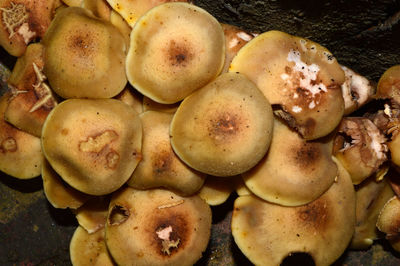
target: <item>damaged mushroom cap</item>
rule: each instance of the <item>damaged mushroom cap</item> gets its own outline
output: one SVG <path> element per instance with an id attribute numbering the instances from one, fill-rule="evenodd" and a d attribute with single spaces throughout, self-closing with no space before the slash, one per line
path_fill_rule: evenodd
<path id="1" fill-rule="evenodd" d="M 114 96 L 123 90 L 127 82 L 125 71 L 125 42 L 121 33 L 111 23 L 95 17 L 91 13 L 91 12 L 79 7 L 69 7 L 60 11 L 53 20 L 43 39 L 43 43 L 45 47 L 45 61 L 44 72 L 54 92 L 64 98 L 109 98 Z"/>
<path id="2" fill-rule="evenodd" d="M 230 72 L 239 72 L 245 75 L 257 85 L 265 95 L 275 109 L 275 114 L 283 118 L 291 127 L 296 129 L 305 139 L 314 139 L 328 135 L 339 123 L 344 113 L 344 102 L 341 90 L 341 85 L 344 81 L 344 72 L 332 54 L 325 48 L 314 42 L 277 31 L 270 31 L 259 35 L 253 39 L 240 50 L 233 60 L 230 67 Z"/>
<path id="3" fill-rule="evenodd" d="M 306 141 L 296 132 L 292 130 L 277 118 L 275 120 L 271 144 L 267 155 L 253 168 L 242 175 L 247 188 L 262 199 L 279 204 L 287 206 L 296 206 L 305 204 L 314 200 L 323 194 L 333 183 L 337 175 L 337 167 L 332 158 L 332 138 L 321 139 L 317 141 Z"/>
<path id="4" fill-rule="evenodd" d="M 48 114 L 57 103 L 50 88 L 46 83 L 46 78 L 42 71 L 44 63 L 43 58 L 43 45 L 39 43 L 29 44 L 25 53 L 22 57 L 18 58 L 14 67 L 11 75 L 7 82 L 12 89 L 12 96 L 9 101 L 4 117 L 6 121 L 12 124 L 18 128 L 37 137 L 41 136 L 42 127 Z"/>
<path id="5" fill-rule="evenodd" d="M 140 120 L 136 112 L 129 106 L 118 100 L 110 99 L 71 99 L 63 102 L 54 108 L 47 118 L 43 127 L 42 138 L 42 146 L 44 154 L 55 171 L 71 186 L 85 193 L 93 195 L 103 195 L 113 192 L 124 184 L 129 178 L 141 158 L 141 149 L 142 129 Z"/>
<path id="6" fill-rule="evenodd" d="M 205 202 L 211 206 L 215 206 L 220 205 L 227 201 L 229 197 L 234 189 L 234 183 L 228 181 L 224 178 L 212 176 L 208 176 L 205 181 L 204 185 L 200 190 L 198 194 Z"/>
<path id="7" fill-rule="evenodd" d="M 243 75 L 235 73 L 224 73 L 207 85 L 189 96 L 181 103 L 173 118 L 170 129 L 171 144 L 175 152 L 186 164 L 199 171 L 216 176 L 232 176 L 240 174 L 252 168 L 264 156 L 268 149 L 272 137 L 273 119 L 272 109 L 268 101 L 259 89 Z"/>
<path id="8" fill-rule="evenodd" d="M 343 254 L 350 241 L 354 231 L 355 221 L 355 193 L 350 177 L 344 168 L 338 165 L 339 169 L 338 181 L 333 184 L 321 197 L 305 205 L 296 207 L 286 207 L 267 202 L 253 195 L 239 197 L 235 200 L 231 226 L 234 239 L 241 251 L 256 265 L 278 265 L 288 256 L 295 253 L 307 253 L 312 257 L 316 265 L 330 265 Z"/>
<path id="9" fill-rule="evenodd" d="M 173 190 L 182 195 L 194 195 L 202 186 L 205 179 L 205 174 L 199 172 L 189 167 L 180 160 L 175 154 L 171 146 L 169 136 L 169 129 L 173 114 L 164 113 L 155 111 L 147 111 L 140 115 L 143 128 L 142 155 L 142 159 L 134 171 L 131 177 L 128 181 L 128 185 L 138 189 L 145 189 L 163 187 Z"/>
<path id="10" fill-rule="evenodd" d="M 194 91 L 206 85 L 220 73 L 224 63 L 225 51 L 224 35 L 221 27 L 217 20 L 204 10 L 191 4 L 176 2 L 163 4 L 152 9 L 139 19 L 131 34 L 131 42 L 126 63 L 126 69 L 129 82 L 139 91 L 146 96 L 159 103 L 172 104 L 183 99 Z"/>
<path id="11" fill-rule="evenodd" d="M 400 237 L 400 200 L 398 196 L 394 196 L 387 201 L 380 212 L 376 225 L 378 229 L 386 234 L 386 238 L 390 239 L 391 238 Z"/>
<path id="12" fill-rule="evenodd" d="M 207 246 L 210 237 L 211 223 L 211 208 L 199 196 L 181 197 L 167 190 L 158 189 L 139 191 L 128 187 L 118 193 L 114 194 L 110 204 L 108 219 L 106 226 L 106 244 L 116 263 L 120 265 L 127 265 L 133 262 L 138 266 L 143 265 L 192 265 L 201 257 Z"/>
<path id="13" fill-rule="evenodd" d="M 126 21 L 132 28 L 138 19 L 152 8 L 164 3 L 169 2 L 189 2 L 186 0 L 161 0 L 143 1 L 121 0 L 107 0 L 107 1 L 115 11 L 119 13 Z"/>
<path id="14" fill-rule="evenodd" d="M 390 99 L 395 102 L 395 103 L 400 104 L 400 93 L 399 95 L 400 87 L 400 65 L 395 65 L 386 70 L 382 76 L 380 77 L 377 88 L 377 93 L 376 97 L 382 99 Z"/>
<path id="15" fill-rule="evenodd" d="M 379 130 L 368 118 L 358 117 L 344 117 L 338 129 L 338 133 L 335 138 L 333 153 L 336 158 L 342 163 L 351 176 L 354 184 L 358 184 L 377 171 L 382 164 L 387 160 L 386 151 L 387 153 L 386 138 Z"/>
<path id="16" fill-rule="evenodd" d="M 144 96 L 143 99 L 143 111 L 147 111 L 150 110 L 163 112 L 170 113 L 175 113 L 180 104 L 180 101 L 179 103 L 169 104 L 164 104 L 156 102 L 152 100 L 148 97 Z"/>
<path id="17" fill-rule="evenodd" d="M 0 171 L 1 171 L 11 176 L 21 179 L 28 179 L 36 177 L 40 175 L 43 161 L 43 154 L 42 152 L 40 138 L 34 136 L 18 129 L 5 121 L 3 117 L 9 100 L 12 96 L 11 92 L 7 92 L 1 96 L 0 101 L 0 127 Z"/>
<path id="18" fill-rule="evenodd" d="M 375 178 L 369 178 L 356 187 L 356 225 L 354 234 L 349 248 L 356 249 L 366 249 L 371 246 L 376 239 L 380 238 L 376 225 L 379 213 L 386 202 L 393 197 L 394 193 L 390 186 L 390 184 L 385 180 L 378 182 L 373 179 Z"/>
<path id="19" fill-rule="evenodd" d="M 68 208 L 72 209 L 76 209 L 82 206 L 91 196 L 83 193 L 73 188 L 64 182 L 60 176 L 55 172 L 47 161 L 48 160 L 44 160 L 41 173 L 43 181 L 43 187 L 45 195 L 47 199 L 54 208 L 64 209 Z"/>
<path id="20" fill-rule="evenodd" d="M 94 197 L 88 201 L 84 203 L 85 204 L 75 211 L 76 218 L 80 226 L 82 227 L 90 234 L 94 233 L 104 228 L 107 221 L 108 210 L 110 199 L 107 195 L 102 197 Z"/>
<path id="21" fill-rule="evenodd" d="M 345 75 L 345 80 L 341 87 L 342 89 L 342 93 L 344 100 L 345 109 L 344 111 L 344 115 L 347 115 L 355 111 L 365 104 L 371 101 L 376 92 L 376 84 L 374 84 L 366 78 L 347 67 L 341 65 Z"/>
<path id="22" fill-rule="evenodd" d="M 59 5 L 57 0 L 4 0 L 0 2 L 0 45 L 10 54 L 18 57 L 23 55 L 28 44 L 37 38 L 42 38 L 48 28 L 53 17 L 55 8 Z"/>
<path id="23" fill-rule="evenodd" d="M 252 39 L 255 37 L 251 34 L 235 26 L 227 24 L 221 23 L 222 28 L 224 32 L 225 40 L 225 61 L 222 73 L 228 72 L 230 64 L 231 64 L 232 60 L 234 57 L 242 47 Z"/>
<path id="24" fill-rule="evenodd" d="M 85 229 L 78 225 L 71 239 L 69 248 L 71 263 L 75 266 L 84 266 L 88 265 L 99 266 L 111 266 L 115 265 L 107 249 L 105 241 L 105 230 L 103 229 L 91 234 L 88 233 Z"/>

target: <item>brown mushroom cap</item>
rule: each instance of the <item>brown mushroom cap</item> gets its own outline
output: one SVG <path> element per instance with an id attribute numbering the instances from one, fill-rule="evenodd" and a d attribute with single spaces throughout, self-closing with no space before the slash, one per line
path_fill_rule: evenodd
<path id="1" fill-rule="evenodd" d="M 71 239 L 69 250 L 70 252 L 70 257 L 72 265 L 77 266 L 84 266 L 88 265 L 99 266 L 111 266 L 115 265 L 109 253 L 108 253 L 104 238 L 105 230 L 103 229 L 91 234 L 88 233 L 85 229 L 78 225 Z"/>
<path id="2" fill-rule="evenodd" d="M 138 266 L 143 265 L 192 265 L 201 257 L 207 246 L 210 237 L 211 221 L 211 209 L 199 196 L 181 197 L 169 191 L 159 189 L 140 191 L 128 187 L 113 196 L 111 201 L 106 229 L 106 241 L 108 249 L 117 263 L 124 266 L 133 262 Z"/>
<path id="3" fill-rule="evenodd" d="M 388 200 L 381 210 L 376 224 L 377 228 L 382 232 L 386 233 L 386 237 L 388 238 L 392 238 L 399 237 L 400 235 L 400 201 L 399 197 L 395 196 L 394 196 Z"/>
<path id="4" fill-rule="evenodd" d="M 63 209 L 69 208 L 72 209 L 76 209 L 82 206 L 91 196 L 83 193 L 73 188 L 64 182 L 60 176 L 54 171 L 49 163 L 45 159 L 44 161 L 41 173 L 43 181 L 43 188 L 47 199 L 53 207 Z"/>
<path id="5" fill-rule="evenodd" d="M 123 90 L 127 82 L 125 71 L 125 42 L 121 33 L 111 23 L 95 17 L 88 11 L 82 8 L 76 7 L 69 7 L 60 11 L 53 20 L 43 39 L 43 43 L 45 47 L 45 62 L 44 71 L 53 90 L 59 95 L 64 98 L 109 98 L 114 96 Z"/>
<path id="6" fill-rule="evenodd" d="M 336 137 L 333 152 L 334 156 L 342 163 L 351 176 L 354 184 L 358 184 L 377 171 L 382 164 L 387 160 L 386 151 L 387 153 L 386 138 L 374 124 L 372 121 L 367 118 L 361 117 L 344 117 L 338 128 L 338 133 Z"/>
<path id="7" fill-rule="evenodd" d="M 175 114 L 170 127 L 171 143 L 176 154 L 187 164 L 197 170 L 215 176 L 233 176 L 245 172 L 254 166 L 265 154 L 268 149 L 272 135 L 273 119 L 272 109 L 268 101 L 259 89 L 243 75 L 234 73 L 224 73 L 207 85 L 189 96 L 182 102 Z"/>
<path id="8" fill-rule="evenodd" d="M 164 113 L 155 111 L 147 111 L 140 115 L 143 128 L 142 155 L 142 159 L 134 171 L 131 177 L 128 181 L 128 185 L 140 189 L 146 189 L 151 188 L 164 187 L 175 191 L 182 195 L 192 195 L 198 191 L 202 186 L 205 179 L 205 175 L 189 167 L 180 160 L 175 154 L 171 146 L 169 136 L 169 129 L 173 114 Z"/>
<path id="9" fill-rule="evenodd" d="M 71 99 L 63 102 L 55 107 L 47 118 L 43 127 L 42 138 L 42 145 L 44 154 L 55 171 L 71 186 L 85 193 L 93 195 L 102 195 L 110 193 L 122 186 L 129 178 L 140 159 L 142 129 L 140 120 L 136 112 L 129 106 L 118 100 L 110 99 Z"/>
<path id="10" fill-rule="evenodd" d="M 332 158 L 332 138 L 328 138 L 315 141 L 306 141 L 296 132 L 292 130 L 278 119 L 275 120 L 271 144 L 268 153 L 259 163 L 259 164 L 247 172 L 242 174 L 245 184 L 253 193 L 267 201 L 287 206 L 296 206 L 305 204 L 314 200 L 323 194 L 333 183 L 337 174 L 337 167 Z"/>
<path id="11" fill-rule="evenodd" d="M 200 190 L 198 194 L 205 202 L 211 206 L 215 206 L 220 205 L 227 201 L 229 197 L 234 189 L 234 183 L 233 183 L 225 178 L 218 177 L 212 176 L 208 176 L 206 179 L 204 184 Z"/>
<path id="12" fill-rule="evenodd" d="M 21 179 L 29 179 L 40 175 L 43 160 L 43 156 L 41 147 L 40 138 L 33 136 L 14 127 L 5 121 L 3 117 L 8 104 L 8 100 L 12 97 L 11 93 L 7 91 L 0 99 L 0 171 L 1 171 L 11 176 Z"/>
<path id="13" fill-rule="evenodd" d="M 175 2 L 160 5 L 152 9 L 139 19 L 131 34 L 131 42 L 126 63 L 127 76 L 130 83 L 139 91 L 156 102 L 170 104 L 180 101 L 197 89 L 203 87 L 220 73 L 224 62 L 224 36 L 220 25 L 217 20 L 204 10 L 191 4 Z"/>
<path id="14" fill-rule="evenodd" d="M 380 77 L 377 88 L 377 97 L 383 99 L 391 99 L 398 104 L 400 104 L 400 98 L 399 94 L 400 86 L 400 65 L 395 65 L 386 70 L 382 76 Z"/>
<path id="15" fill-rule="evenodd" d="M 231 226 L 234 239 L 242 252 L 256 265 L 279 265 L 285 257 L 297 252 L 308 253 L 313 259 L 316 265 L 330 265 L 343 253 L 350 241 L 354 230 L 355 222 L 355 192 L 349 175 L 343 167 L 339 166 L 339 172 L 338 181 L 331 186 L 321 197 L 306 205 L 295 207 L 286 207 L 267 202 L 253 195 L 239 197 L 235 200 Z"/>
<path id="16" fill-rule="evenodd" d="M 110 201 L 110 197 L 105 196 L 103 197 L 94 197 L 88 201 L 82 206 L 74 212 L 77 220 L 80 226 L 82 227 L 90 234 L 94 233 L 104 228 L 107 221 L 108 209 Z"/>
<path id="17" fill-rule="evenodd" d="M 125 89 L 120 93 L 116 96 L 113 98 L 120 100 L 126 104 L 130 106 L 139 114 L 143 112 L 143 96 L 133 88 L 131 86 L 127 85 Z"/>
<path id="18" fill-rule="evenodd" d="M 122 17 L 120 14 L 113 10 L 112 9 L 110 16 L 110 21 L 122 34 L 125 40 L 126 46 L 127 47 L 126 52 L 128 52 L 128 50 L 130 43 L 130 34 L 132 30 L 132 29 L 129 25 Z"/>
<path id="19" fill-rule="evenodd" d="M 273 106 L 277 108 L 275 113 L 285 119 L 287 123 L 298 131 L 305 139 L 315 139 L 327 135 L 340 123 L 344 110 L 344 102 L 341 90 L 341 85 L 344 81 L 344 72 L 331 53 L 325 48 L 311 41 L 277 31 L 270 31 L 259 35 L 253 39 L 240 50 L 231 63 L 230 71 L 243 73 L 258 86 Z"/>

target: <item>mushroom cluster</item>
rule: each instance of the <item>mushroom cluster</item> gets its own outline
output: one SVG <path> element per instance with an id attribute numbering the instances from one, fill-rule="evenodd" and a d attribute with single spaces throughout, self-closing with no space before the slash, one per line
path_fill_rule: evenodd
<path id="1" fill-rule="evenodd" d="M 0 171 L 19 179 L 29 179 L 41 175 L 45 194 L 52 207 L 72 210 L 79 224 L 69 244 L 72 265 L 193 265 L 207 248 L 212 226 L 212 206 L 223 204 L 232 193 L 236 193 L 231 224 L 232 235 L 238 247 L 251 262 L 258 265 L 280 265 L 286 257 L 305 252 L 319 265 L 329 265 L 335 262 L 347 248 L 366 249 L 384 234 L 396 250 L 400 250 L 400 181 L 397 176 L 400 169 L 400 66 L 392 67 L 384 73 L 377 85 L 338 62 L 326 48 L 310 40 L 278 31 L 251 34 L 231 25 L 221 24 L 205 10 L 185 1 L 64 0 L 60 1 L 38 0 L 34 1 L 0 0 L 0 46 L 18 58 L 8 82 L 9 90 L 0 99 Z"/>

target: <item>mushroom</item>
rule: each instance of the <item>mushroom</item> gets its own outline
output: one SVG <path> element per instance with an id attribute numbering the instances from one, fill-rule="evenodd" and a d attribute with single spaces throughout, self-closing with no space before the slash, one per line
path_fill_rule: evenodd
<path id="1" fill-rule="evenodd" d="M 57 105 L 57 101 L 54 96 L 50 88 L 45 82 L 46 78 L 42 72 L 43 66 L 43 46 L 39 43 L 29 44 L 25 53 L 22 57 L 18 58 L 11 75 L 7 82 L 12 89 L 12 96 L 9 100 L 8 106 L 5 112 L 5 120 L 18 128 L 35 136 L 40 137 L 44 122 L 49 112 Z"/>
<path id="2" fill-rule="evenodd" d="M 394 196 L 388 200 L 381 210 L 376 224 L 377 228 L 382 232 L 386 233 L 386 238 L 388 239 L 392 246 L 396 251 L 400 251 L 400 200 L 398 196 Z"/>
<path id="3" fill-rule="evenodd" d="M 337 61 L 327 49 L 314 42 L 277 31 L 271 31 L 258 35 L 242 48 L 234 58 L 230 66 L 230 72 L 239 72 L 245 75 L 259 87 L 275 109 L 275 114 L 283 118 L 291 127 L 296 129 L 305 139 L 316 139 L 327 135 L 334 130 L 342 118 L 344 110 L 344 102 L 341 90 L 341 86 L 344 81 L 344 73 Z"/>
<path id="4" fill-rule="evenodd" d="M 114 194 L 111 201 L 106 227 L 106 243 L 109 250 L 116 263 L 120 265 L 128 265 L 133 263 L 138 266 L 143 265 L 192 265 L 201 257 L 207 246 L 209 240 L 211 227 L 211 209 L 199 196 L 181 197 L 167 190 L 157 189 L 142 191 L 127 187 L 119 192 Z"/>
<path id="5" fill-rule="evenodd" d="M 128 181 L 128 185 L 138 189 L 147 189 L 151 188 L 164 187 L 186 196 L 192 195 L 199 191 L 203 184 L 205 179 L 205 175 L 189 167 L 176 156 L 171 146 L 169 136 L 169 129 L 173 114 L 164 113 L 155 111 L 147 111 L 139 115 L 143 128 L 142 155 L 142 159 L 134 171 L 131 177 Z"/>
<path id="6" fill-rule="evenodd" d="M 112 8 L 109 5 L 106 0 L 82 0 L 81 7 L 91 11 L 96 17 L 103 19 L 107 21 L 110 21 L 111 13 Z"/>
<path id="7" fill-rule="evenodd" d="M 143 96 L 128 84 L 123 91 L 113 98 L 120 100 L 126 104 L 130 106 L 139 114 L 143 112 Z"/>
<path id="8" fill-rule="evenodd" d="M 54 0 L 4 0 L 0 2 L 0 45 L 10 54 L 18 57 L 23 55 L 29 43 L 37 38 L 42 38 L 49 26 L 54 14 L 54 10 L 58 7 L 58 1 Z"/>
<path id="9" fill-rule="evenodd" d="M 299 206 L 310 202 L 321 196 L 333 183 L 337 175 L 337 167 L 332 158 L 332 137 L 313 141 L 306 141 L 296 132 L 292 130 L 277 118 L 275 120 L 271 144 L 267 154 L 254 168 L 242 174 L 246 187 L 253 193 L 265 200 L 282 205 L 289 206 Z"/>
<path id="10" fill-rule="evenodd" d="M 68 6 L 73 7 L 81 7 L 83 2 L 83 0 L 62 0 L 63 3 Z"/>
<path id="11" fill-rule="evenodd" d="M 44 124 L 42 134 L 42 146 L 44 154 L 55 171 L 71 186 L 87 194 L 96 195 L 103 195 L 108 194 L 118 189 L 128 180 L 141 158 L 141 152 L 142 128 L 140 120 L 136 112 L 129 106 L 118 100 L 112 99 L 69 99 L 56 106 L 49 115 Z"/>
<path id="12" fill-rule="evenodd" d="M 242 196 L 249 195 L 253 194 L 247 187 L 244 182 L 242 175 L 239 175 L 234 178 L 235 189 L 238 196 Z"/>
<path id="13" fill-rule="evenodd" d="M 211 206 L 215 206 L 220 205 L 226 202 L 229 197 L 234 189 L 233 183 L 229 182 L 224 178 L 212 176 L 208 176 L 206 179 L 204 184 L 200 190 L 198 194 L 205 202 Z"/>
<path id="14" fill-rule="evenodd" d="M 159 103 L 150 99 L 149 97 L 144 96 L 143 99 L 143 110 L 146 111 L 150 110 L 163 112 L 170 113 L 174 114 L 179 106 L 180 102 L 172 104 L 165 104 Z"/>
<path id="15" fill-rule="evenodd" d="M 102 197 L 93 197 L 88 201 L 84 203 L 81 207 L 74 211 L 77 220 L 80 226 L 86 230 L 90 234 L 94 233 L 104 228 L 107 221 L 108 210 L 110 199 L 107 195 Z"/>
<path id="16" fill-rule="evenodd" d="M 0 170 L 8 175 L 21 179 L 30 179 L 40 175 L 43 160 L 43 156 L 41 148 L 40 138 L 34 136 L 16 128 L 4 120 L 4 114 L 9 100 L 12 95 L 9 91 L 1 96 L 0 101 L 0 127 Z"/>
<path id="17" fill-rule="evenodd" d="M 350 176 L 342 166 L 338 165 L 339 173 L 337 180 L 321 197 L 305 205 L 294 207 L 281 206 L 264 201 L 254 195 L 242 196 L 235 199 L 231 225 L 234 240 L 240 249 L 253 264 L 260 265 L 278 265 L 288 256 L 298 253 L 310 254 L 316 265 L 330 265 L 342 255 L 349 243 L 354 232 L 355 220 L 355 193 Z"/>
<path id="18" fill-rule="evenodd" d="M 355 111 L 367 103 L 371 101 L 376 92 L 376 86 L 370 81 L 366 78 L 349 68 L 345 66 L 341 65 L 345 75 L 345 80 L 341 87 L 345 106 L 344 115 L 347 115 Z"/>
<path id="19" fill-rule="evenodd" d="M 68 208 L 72 209 L 76 209 L 80 207 L 87 201 L 92 197 L 79 191 L 73 188 L 69 185 L 65 183 L 61 177 L 54 171 L 49 163 L 45 160 L 44 160 L 41 172 L 43 183 L 43 187 L 45 195 L 47 199 L 54 208 L 64 209 Z"/>
<path id="20" fill-rule="evenodd" d="M 78 226 L 75 231 L 71 239 L 69 249 L 70 253 L 70 257 L 72 265 L 77 266 L 84 266 L 88 265 L 99 266 L 114 266 L 115 264 L 112 259 L 107 249 L 104 237 L 105 231 L 106 230 L 102 229 L 94 233 L 90 234 L 83 228 L 80 226 Z"/>
<path id="21" fill-rule="evenodd" d="M 380 238 L 376 225 L 379 213 L 384 205 L 394 194 L 389 183 L 385 180 L 376 182 L 373 178 L 369 178 L 356 187 L 356 222 L 355 231 L 350 244 L 350 248 L 355 249 L 366 249 L 372 245 L 375 240 Z"/>
<path id="22" fill-rule="evenodd" d="M 259 89 L 243 75 L 234 73 L 224 73 L 207 85 L 189 96 L 181 103 L 173 118 L 170 128 L 171 144 L 178 157 L 191 167 L 201 172 L 216 176 L 234 176 L 249 170 L 260 161 L 267 151 L 271 140 L 273 124 L 273 116 L 271 107 L 268 101 Z"/>
<path id="23" fill-rule="evenodd" d="M 186 0 L 162 0 L 142 1 L 120 0 L 107 0 L 107 1 L 115 11 L 119 13 L 127 22 L 132 28 L 138 19 L 152 8 L 164 3 L 169 2 L 189 2 Z"/>
<path id="24" fill-rule="evenodd" d="M 389 99 L 398 105 L 400 104 L 400 97 L 399 93 L 400 87 L 400 65 L 395 65 L 386 70 L 380 78 L 377 87 L 377 93 L 376 97 L 380 99 Z"/>
<path id="25" fill-rule="evenodd" d="M 44 73 L 47 77 L 49 82 L 55 93 L 64 98 L 109 98 L 115 96 L 123 90 L 127 82 L 125 71 L 125 43 L 124 38 L 120 32 L 111 23 L 95 17 L 91 13 L 91 12 L 79 7 L 69 7 L 59 11 L 51 24 L 43 39 L 43 45 L 45 46 L 44 63 Z"/>
<path id="26" fill-rule="evenodd" d="M 159 103 L 171 104 L 180 101 L 193 92 L 207 84 L 220 73 L 224 63 L 225 50 L 224 35 L 221 27 L 217 20 L 204 10 L 190 4 L 178 2 L 166 3 L 153 8 L 139 19 L 131 34 L 131 41 L 126 62 L 126 72 L 130 83 L 139 91 L 146 96 Z"/>
<path id="27" fill-rule="evenodd" d="M 110 16 L 110 22 L 120 31 L 123 36 L 125 40 L 126 48 L 127 46 L 126 52 L 128 52 L 128 50 L 130 43 L 130 34 L 132 30 L 132 29 L 127 22 L 123 19 L 119 13 L 113 10 L 112 9 Z"/>
<path id="28" fill-rule="evenodd" d="M 387 152 L 386 139 L 384 135 L 379 130 L 369 118 L 357 117 L 344 117 L 338 128 L 338 133 L 335 138 L 333 153 L 336 158 L 342 163 L 351 176 L 354 184 L 358 184 L 377 171 L 387 159 L 386 152 Z"/>

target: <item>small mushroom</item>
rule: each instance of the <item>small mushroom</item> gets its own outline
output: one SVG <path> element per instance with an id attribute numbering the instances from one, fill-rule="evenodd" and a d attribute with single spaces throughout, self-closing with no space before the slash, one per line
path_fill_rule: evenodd
<path id="1" fill-rule="evenodd" d="M 341 90 L 341 86 L 344 81 L 344 72 L 332 54 L 325 48 L 312 41 L 297 37 L 278 31 L 270 31 L 259 35 L 242 48 L 234 58 L 230 66 L 230 72 L 239 72 L 245 75 L 259 87 L 275 109 L 275 114 L 283 118 L 291 127 L 296 129 L 305 139 L 316 139 L 327 135 L 334 130 L 340 122 L 344 112 L 344 102 Z"/>
<path id="2" fill-rule="evenodd" d="M 146 96 L 159 103 L 171 104 L 180 101 L 196 90 L 204 86 L 212 80 L 220 73 L 224 63 L 225 51 L 224 35 L 221 27 L 217 20 L 203 9 L 187 3 L 175 2 L 173 3 L 166 3 L 153 8 L 139 19 L 131 34 L 131 41 L 126 62 L 126 72 L 130 83 L 139 91 Z"/>
<path id="3" fill-rule="evenodd" d="M 391 245 L 396 251 L 400 252 L 400 200 L 398 196 L 394 196 L 390 199 L 389 199 L 380 212 L 376 225 L 378 229 L 386 234 L 386 239 L 388 239 Z"/>
<path id="4" fill-rule="evenodd" d="M 91 11 L 96 17 L 103 19 L 107 21 L 110 21 L 111 13 L 112 8 L 109 5 L 106 0 L 82 0 L 81 7 Z"/>
<path id="5" fill-rule="evenodd" d="M 44 63 L 44 73 L 47 77 L 49 82 L 55 93 L 64 98 L 109 98 L 115 96 L 123 90 L 127 82 L 125 71 L 125 40 L 121 33 L 111 23 L 95 17 L 88 11 L 82 8 L 76 7 L 69 7 L 59 11 L 51 24 L 43 39 L 43 45 L 45 46 Z"/>
<path id="6" fill-rule="evenodd" d="M 120 100 L 126 104 L 130 106 L 139 114 L 143 112 L 143 96 L 133 88 L 129 85 L 127 85 L 125 89 L 120 93 L 116 96 L 113 98 Z"/>
<path id="7" fill-rule="evenodd" d="M 358 109 L 362 106 L 371 101 L 376 92 L 376 85 L 374 84 L 366 78 L 349 68 L 345 66 L 341 65 L 345 75 L 345 80 L 341 87 L 345 106 L 344 115 L 348 115 Z"/>
<path id="8" fill-rule="evenodd" d="M 70 257 L 72 265 L 77 266 L 84 266 L 88 265 L 99 266 L 114 266 L 115 264 L 112 259 L 107 249 L 105 242 L 105 231 L 106 230 L 102 229 L 94 233 L 90 234 L 83 228 L 80 226 L 78 226 L 75 231 L 71 239 L 69 249 L 70 253 Z"/>
<path id="9" fill-rule="evenodd" d="M 386 138 L 379 130 L 369 118 L 357 117 L 344 117 L 338 128 L 338 133 L 336 137 L 333 152 L 334 156 L 342 163 L 351 176 L 354 184 L 358 184 L 377 171 L 387 159 L 386 151 L 387 153 Z"/>
<path id="10" fill-rule="evenodd" d="M 13 96 L 9 91 L 1 96 L 0 101 L 0 171 L 1 171 L 11 176 L 21 179 L 30 179 L 40 175 L 43 161 L 43 155 L 41 147 L 40 138 L 34 136 L 16 128 L 4 120 L 4 115 L 9 99 Z"/>
<path id="11" fill-rule="evenodd" d="M 389 99 L 396 103 L 398 105 L 400 105 L 400 93 L 399 95 L 400 89 L 400 65 L 395 65 L 386 70 L 382 76 L 380 78 L 377 87 L 377 93 L 376 97 L 380 99 Z"/>
<path id="12" fill-rule="evenodd" d="M 215 206 L 220 205 L 226 202 L 229 197 L 234 189 L 233 183 L 229 181 L 224 178 L 212 176 L 208 176 L 206 179 L 204 184 L 200 190 L 198 194 L 205 202 L 211 206 Z"/>
<path id="13" fill-rule="evenodd" d="M 192 265 L 201 257 L 207 246 L 209 240 L 211 227 L 211 208 L 199 196 L 181 197 L 167 190 L 156 189 L 143 191 L 136 190 L 128 187 L 113 195 L 110 205 L 106 229 L 106 242 L 108 249 L 118 265 L 128 265 L 133 263 L 138 266 L 143 265 Z"/>
<path id="14" fill-rule="evenodd" d="M 49 163 L 45 159 L 44 161 L 41 173 L 43 181 L 43 187 L 45 195 L 47 199 L 54 208 L 64 209 L 68 208 L 72 209 L 76 209 L 80 207 L 87 201 L 92 197 L 79 191 L 71 187 L 71 186 L 64 182 L 62 178 L 54 171 Z"/>
<path id="15" fill-rule="evenodd" d="M 106 196 L 100 197 L 93 197 L 88 201 L 84 203 L 81 207 L 74 211 L 77 220 L 80 226 L 86 230 L 90 234 L 94 233 L 100 230 L 104 229 L 105 225 L 107 221 L 108 209 L 110 201 L 110 197 Z"/>
<path id="16" fill-rule="evenodd" d="M 128 181 L 128 185 L 138 189 L 144 189 L 164 187 L 186 196 L 192 195 L 199 191 L 203 184 L 205 179 L 205 174 L 199 172 L 189 167 L 178 158 L 172 149 L 169 137 L 169 129 L 173 114 L 164 113 L 155 111 L 148 111 L 139 115 L 142 122 L 143 129 L 142 152 L 142 159 L 134 171 L 131 177 Z"/>
<path id="17" fill-rule="evenodd" d="M 235 189 L 238 196 L 242 196 L 249 195 L 253 194 L 247 187 L 245 184 L 244 179 L 243 181 L 242 175 L 238 175 L 240 176 L 235 177 L 234 181 L 235 185 Z"/>
<path id="18" fill-rule="evenodd" d="M 201 172 L 216 176 L 234 176 L 249 170 L 259 162 L 267 151 L 271 140 L 273 124 L 273 116 L 271 107 L 268 101 L 259 89 L 243 75 L 234 73 L 224 73 L 207 85 L 189 96 L 181 103 L 173 118 L 170 128 L 171 144 L 178 157 L 191 167 Z"/>
<path id="19" fill-rule="evenodd" d="M 44 154 L 55 171 L 71 186 L 87 194 L 96 195 L 105 195 L 118 189 L 128 180 L 141 158 L 142 126 L 137 113 L 129 106 L 118 100 L 112 99 L 69 99 L 56 106 L 49 115 L 44 124 L 42 134 L 42 146 Z"/>
<path id="20" fill-rule="evenodd" d="M 339 169 L 338 180 L 319 198 L 305 205 L 294 207 L 286 207 L 267 202 L 253 195 L 239 197 L 235 200 L 231 226 L 233 236 L 236 243 L 240 249 L 253 264 L 260 265 L 279 265 L 286 257 L 296 253 L 304 253 L 309 254 L 317 265 L 330 265 L 341 256 L 347 247 L 354 232 L 355 220 L 355 194 L 351 179 L 344 168 L 338 165 Z"/>
<path id="21" fill-rule="evenodd" d="M 310 202 L 321 196 L 333 183 L 337 175 L 337 167 L 332 158 L 332 137 L 313 141 L 305 141 L 297 132 L 292 130 L 277 118 L 275 120 L 271 144 L 267 154 L 254 168 L 242 175 L 247 188 L 262 199 L 285 206 L 299 206 Z"/>

